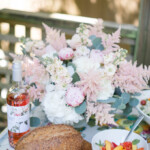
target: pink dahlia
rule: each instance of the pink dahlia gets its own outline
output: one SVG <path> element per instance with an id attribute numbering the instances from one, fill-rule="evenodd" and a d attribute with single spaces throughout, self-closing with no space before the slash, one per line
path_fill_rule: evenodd
<path id="1" fill-rule="evenodd" d="M 63 60 L 69 60 L 73 58 L 74 54 L 73 50 L 70 48 L 64 48 L 60 50 L 59 54 L 58 54 L 60 59 Z"/>
<path id="2" fill-rule="evenodd" d="M 79 106 L 84 100 L 84 95 L 82 91 L 81 92 L 80 88 L 76 87 L 71 87 L 67 90 L 66 95 L 66 100 L 67 104 L 73 107 Z"/>

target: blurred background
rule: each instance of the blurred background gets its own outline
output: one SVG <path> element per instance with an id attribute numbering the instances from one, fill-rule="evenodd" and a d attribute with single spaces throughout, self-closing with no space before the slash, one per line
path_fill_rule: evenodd
<path id="1" fill-rule="evenodd" d="M 73 34 L 76 28 L 80 22 L 91 23 L 94 21 L 94 18 L 102 18 L 105 22 L 106 32 L 111 32 L 116 30 L 119 26 L 119 24 L 123 24 L 122 33 L 122 39 L 121 46 L 128 49 L 130 55 L 128 59 L 132 59 L 134 55 L 135 46 L 136 42 L 137 28 L 139 24 L 140 0 L 0 0 L 0 132 L 7 126 L 6 111 L 7 113 L 6 104 L 6 97 L 8 89 L 11 84 L 11 59 L 8 54 L 11 52 L 18 54 L 21 54 L 20 48 L 20 44 L 17 39 L 22 36 L 29 37 L 36 40 L 41 40 L 44 36 L 44 32 L 41 23 L 43 21 L 49 25 L 54 26 L 61 29 L 66 32 L 68 37 Z M 78 17 L 73 17 L 69 15 L 82 16 L 82 18 Z M 61 15 L 63 14 L 69 14 L 67 15 Z"/>

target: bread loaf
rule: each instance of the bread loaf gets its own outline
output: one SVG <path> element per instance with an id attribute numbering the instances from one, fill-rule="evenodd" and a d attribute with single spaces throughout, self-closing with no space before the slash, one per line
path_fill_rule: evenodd
<path id="1" fill-rule="evenodd" d="M 85 142 L 81 136 L 81 134 L 72 127 L 67 125 L 51 125 L 49 126 L 37 128 L 30 132 L 26 135 L 21 138 L 18 142 L 16 146 L 15 150 L 91 150 L 91 147 L 90 148 L 90 149 L 85 149 L 89 143 Z M 92 145 L 90 145 L 87 147 L 91 146 Z"/>

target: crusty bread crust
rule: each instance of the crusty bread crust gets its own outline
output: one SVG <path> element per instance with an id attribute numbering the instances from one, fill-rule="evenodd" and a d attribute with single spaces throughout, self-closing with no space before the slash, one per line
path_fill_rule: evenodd
<path id="1" fill-rule="evenodd" d="M 81 136 L 81 134 L 72 127 L 67 125 L 49 125 L 51 126 L 41 127 L 37 128 L 27 134 L 20 139 L 17 144 L 15 150 L 84 150 L 82 149 L 83 145 L 83 139 Z"/>

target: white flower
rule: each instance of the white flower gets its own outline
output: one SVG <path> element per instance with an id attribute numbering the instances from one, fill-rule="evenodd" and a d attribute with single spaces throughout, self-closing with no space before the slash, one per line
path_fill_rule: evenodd
<path id="1" fill-rule="evenodd" d="M 101 87 L 102 89 L 100 91 L 97 99 L 103 100 L 107 100 L 108 98 L 113 96 L 115 89 L 112 85 L 112 81 L 109 79 L 104 77 L 101 81 L 101 83 L 100 81 Z"/>
<path id="2" fill-rule="evenodd" d="M 46 54 L 42 55 L 42 58 L 47 58 L 45 57 L 53 58 L 55 53 L 56 55 L 57 53 L 57 51 L 50 45 L 49 45 L 45 47 Z"/>
<path id="3" fill-rule="evenodd" d="M 72 79 L 68 72 L 67 68 L 62 65 L 62 61 L 60 60 L 56 57 L 55 57 L 51 63 L 47 65 L 46 70 L 50 73 L 51 77 L 51 81 L 55 83 L 56 85 L 57 83 L 57 86 L 65 87 L 69 84 L 71 83 Z"/>
<path id="4" fill-rule="evenodd" d="M 103 53 L 99 50 L 93 49 L 90 54 L 90 58 L 93 59 L 93 60 L 98 62 L 99 63 L 103 63 L 104 61 L 104 57 Z"/>
<path id="5" fill-rule="evenodd" d="M 81 119 L 82 121 L 83 117 L 75 112 L 75 109 L 72 107 L 67 106 L 65 100 L 65 95 L 66 91 L 64 90 L 56 90 L 54 91 L 48 92 L 46 93 L 44 98 L 42 102 L 43 110 L 44 110 L 47 117 L 49 121 L 55 124 L 69 124 L 78 123 Z"/>
<path id="6" fill-rule="evenodd" d="M 45 46 L 44 42 L 40 40 L 38 41 L 34 41 L 34 47 L 37 49 L 43 49 Z"/>
<path id="7" fill-rule="evenodd" d="M 105 69 L 104 69 L 106 74 L 109 76 L 113 76 L 115 73 L 117 69 L 117 67 L 116 66 L 112 64 L 107 64 L 109 65 L 105 65 Z"/>
<path id="8" fill-rule="evenodd" d="M 104 56 L 104 64 L 112 63 L 113 62 L 115 58 L 115 54 L 113 53 L 109 53 L 109 54 Z"/>
<path id="9" fill-rule="evenodd" d="M 78 34 L 74 34 L 71 40 L 67 40 L 67 42 L 71 48 L 76 49 L 77 46 L 78 48 L 81 44 L 81 39 L 79 35 Z"/>
<path id="10" fill-rule="evenodd" d="M 31 52 L 32 51 L 33 43 L 35 42 L 31 41 L 29 41 L 25 43 L 25 48 L 27 52 Z"/>
<path id="11" fill-rule="evenodd" d="M 74 53 L 75 57 L 86 56 L 88 56 L 90 52 L 90 48 L 89 50 L 86 46 L 79 46 L 81 47 L 77 47 L 75 52 Z"/>
<path id="12" fill-rule="evenodd" d="M 97 70 L 100 66 L 101 65 L 97 62 L 95 62 L 91 59 L 87 57 L 81 57 L 76 59 L 72 62 L 76 65 L 77 72 L 82 72 L 87 73 L 89 70 L 94 69 L 92 70 Z"/>

